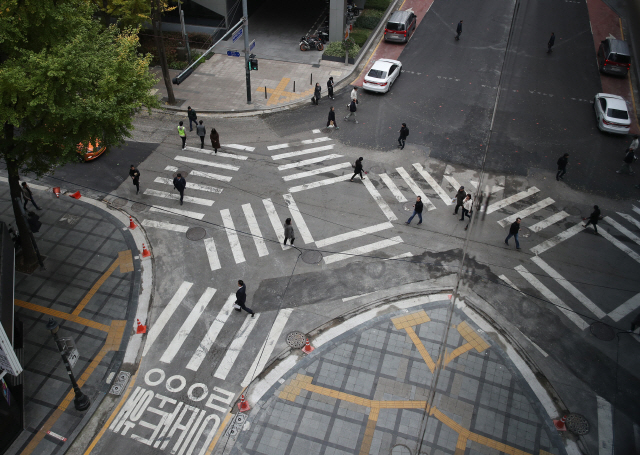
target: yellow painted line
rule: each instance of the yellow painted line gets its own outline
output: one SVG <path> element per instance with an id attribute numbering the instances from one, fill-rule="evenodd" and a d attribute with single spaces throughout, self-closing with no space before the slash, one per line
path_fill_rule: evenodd
<path id="1" fill-rule="evenodd" d="M 215 435 L 210 444 L 205 455 L 210 455 L 213 450 L 219 439 L 222 435 L 226 426 L 231 418 L 233 417 L 233 413 L 229 413 L 224 419 Z M 87 455 L 89 454 L 84 454 Z"/>
<path id="2" fill-rule="evenodd" d="M 281 94 L 284 90 L 290 81 L 290 78 L 282 78 L 271 97 L 269 97 L 267 104 L 268 105 L 276 104 L 279 103 L 280 98 Z"/>
<path id="3" fill-rule="evenodd" d="M 106 332 L 110 330 L 109 326 L 75 315 L 66 313 L 39 305 L 34 304 L 16 299 L 14 301 L 15 305 L 34 311 L 70 321 L 82 325 Z"/>
<path id="4" fill-rule="evenodd" d="M 636 116 L 636 123 L 638 127 L 639 129 L 640 127 L 640 123 L 638 122 L 636 105 L 634 93 L 631 79 L 631 75 L 628 71 L 627 77 L 630 89 L 632 100 L 633 107 L 635 116 Z M 622 40 L 624 40 L 624 34 L 622 25 L 621 18 L 619 18 L 619 24 Z"/>

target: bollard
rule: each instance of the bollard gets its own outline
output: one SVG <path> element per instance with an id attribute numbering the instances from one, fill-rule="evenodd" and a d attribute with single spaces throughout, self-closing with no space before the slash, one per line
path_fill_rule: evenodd
<path id="1" fill-rule="evenodd" d="M 293 91 L 295 94 L 295 80 L 293 83 Z"/>
<path id="2" fill-rule="evenodd" d="M 265 99 L 267 99 L 267 88 L 265 85 Z"/>
<path id="3" fill-rule="evenodd" d="M 313 85 L 312 78 L 313 80 L 313 76 L 311 72 L 310 83 L 310 85 Z"/>

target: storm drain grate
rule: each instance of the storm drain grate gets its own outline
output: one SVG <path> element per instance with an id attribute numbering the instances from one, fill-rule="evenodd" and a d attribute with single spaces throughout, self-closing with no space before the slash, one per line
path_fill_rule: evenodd
<path id="1" fill-rule="evenodd" d="M 308 264 L 317 264 L 321 262 L 323 257 L 321 252 L 316 250 L 306 250 L 302 255 L 302 261 Z"/>
<path id="2" fill-rule="evenodd" d="M 187 239 L 192 240 L 190 241 L 195 241 L 203 239 L 206 235 L 206 231 L 204 228 L 198 227 L 192 227 L 187 230 L 186 235 Z"/>
<path id="3" fill-rule="evenodd" d="M 131 373 L 124 371 L 120 371 L 117 376 L 115 381 L 111 388 L 109 393 L 115 395 L 121 395 L 128 384 L 131 376 Z"/>
<path id="4" fill-rule="evenodd" d="M 306 336 L 303 332 L 295 331 L 288 334 L 286 338 L 286 341 L 289 346 L 295 349 L 299 349 L 306 345 Z"/>
<path id="5" fill-rule="evenodd" d="M 615 337 L 615 331 L 608 325 L 604 323 L 600 322 L 595 322 L 590 325 L 590 331 L 592 335 L 599 339 L 603 341 L 612 341 Z"/>
<path id="6" fill-rule="evenodd" d="M 147 207 L 147 205 L 141 203 L 137 203 L 137 202 L 133 204 L 132 203 L 131 210 L 133 210 L 135 212 L 140 212 L 144 211 Z"/>
<path id="7" fill-rule="evenodd" d="M 108 202 L 110 207 L 118 209 L 123 207 L 127 204 L 127 200 L 122 198 L 116 198 Z"/>
<path id="8" fill-rule="evenodd" d="M 590 429 L 588 420 L 582 415 L 578 414 L 569 414 L 566 419 L 565 424 L 568 430 L 573 433 L 579 435 L 586 435 Z"/>
<path id="9" fill-rule="evenodd" d="M 226 432 L 226 435 L 235 438 L 239 433 L 242 429 L 246 421 L 246 414 L 238 413 L 233 419 Z"/>

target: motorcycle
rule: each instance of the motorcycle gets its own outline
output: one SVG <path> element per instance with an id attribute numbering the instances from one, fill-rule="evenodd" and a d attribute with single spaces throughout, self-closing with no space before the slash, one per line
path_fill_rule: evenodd
<path id="1" fill-rule="evenodd" d="M 314 36 L 305 36 L 301 38 L 300 45 L 300 51 L 306 51 L 311 49 L 315 49 L 321 51 L 324 49 L 324 45 L 320 39 Z"/>
<path id="2" fill-rule="evenodd" d="M 316 36 L 318 36 L 323 45 L 324 44 L 328 42 L 329 42 L 329 37 L 328 28 L 323 27 L 320 29 L 316 30 Z"/>

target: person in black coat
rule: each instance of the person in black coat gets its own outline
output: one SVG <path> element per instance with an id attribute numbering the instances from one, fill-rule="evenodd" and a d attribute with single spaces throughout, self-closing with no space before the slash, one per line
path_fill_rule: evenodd
<path id="1" fill-rule="evenodd" d="M 418 225 L 423 223 L 422 222 L 422 218 L 423 204 L 420 196 L 417 196 L 416 202 L 414 205 L 414 211 L 413 213 L 406 223 L 406 224 L 410 224 L 413 218 L 417 215 L 418 215 L 419 219 Z"/>
<path id="2" fill-rule="evenodd" d="M 636 159 L 635 153 L 633 149 L 629 148 L 626 152 L 623 161 L 623 165 L 620 170 L 615 172 L 619 174 L 625 173 L 632 174 L 636 173 L 632 170 L 631 165 Z"/>
<path id="3" fill-rule="evenodd" d="M 334 84 L 333 77 L 329 77 L 328 82 L 327 80 L 328 97 L 332 99 L 334 99 L 333 92 L 334 88 Z"/>
<path id="4" fill-rule="evenodd" d="M 598 221 L 600 220 L 601 212 L 598 206 L 599 205 L 594 205 L 594 211 L 590 214 L 589 219 L 587 223 L 583 225 L 583 227 L 587 228 L 589 224 L 592 224 L 594 228 L 595 234 L 598 235 L 597 226 Z"/>
<path id="5" fill-rule="evenodd" d="M 335 127 L 335 129 L 339 129 L 336 122 L 335 113 L 335 111 L 333 105 L 330 109 L 328 116 L 327 127 L 332 128 L 330 127 Z"/>
<path id="6" fill-rule="evenodd" d="M 349 114 L 343 119 L 347 120 L 352 116 L 353 116 L 356 124 L 358 123 L 356 114 L 357 108 L 355 99 L 352 99 L 350 104 L 349 107 Z"/>
<path id="7" fill-rule="evenodd" d="M 568 157 L 569 155 L 570 154 L 566 153 L 561 157 L 557 160 L 558 170 L 556 176 L 556 180 L 564 179 L 563 178 L 563 177 L 566 173 L 566 167 L 568 163 Z"/>
<path id="8" fill-rule="evenodd" d="M 319 104 L 319 100 L 321 97 L 321 87 L 319 83 L 317 81 L 314 91 L 314 101 L 317 106 Z"/>
<path id="9" fill-rule="evenodd" d="M 361 181 L 365 179 L 362 174 L 363 170 L 362 162 L 364 157 L 360 157 L 355 161 L 354 166 L 354 173 L 350 180 L 352 183 L 354 177 L 359 174 L 361 178 Z"/>
<path id="10" fill-rule="evenodd" d="M 507 246 L 509 245 L 508 241 L 511 237 L 515 237 L 516 249 L 520 250 L 518 234 L 520 227 L 521 218 L 517 218 L 516 220 L 510 227 L 509 233 L 504 242 Z"/>
<path id="11" fill-rule="evenodd" d="M 409 134 L 409 130 L 406 125 L 406 123 L 402 123 L 402 125 L 399 134 L 398 142 L 401 149 L 401 150 L 404 149 L 405 145 L 406 138 L 407 138 Z"/>
<path id="12" fill-rule="evenodd" d="M 186 187 L 186 180 L 182 177 L 180 173 L 178 173 L 176 177 L 175 177 L 173 181 L 174 189 L 178 190 L 180 194 L 180 205 L 183 205 L 183 201 L 184 191 Z"/>
<path id="13" fill-rule="evenodd" d="M 457 40 L 459 40 L 460 36 L 462 32 L 462 20 L 460 20 L 458 24 L 456 29 L 457 35 L 455 38 Z"/>
<path id="14" fill-rule="evenodd" d="M 457 215 L 459 208 L 462 207 L 467 194 L 463 186 L 462 185 L 454 197 L 452 201 L 456 201 L 456 204 L 453 215 Z"/>
<path id="15" fill-rule="evenodd" d="M 551 36 L 548 42 L 548 52 L 546 53 L 550 53 L 552 52 L 552 48 L 555 42 L 555 35 L 553 31 L 551 34 Z"/>
<path id="16" fill-rule="evenodd" d="M 188 118 L 190 127 L 190 131 L 193 131 L 192 124 L 195 123 L 197 127 L 197 115 L 195 111 L 189 105 L 188 107 Z"/>
<path id="17" fill-rule="evenodd" d="M 235 311 L 241 312 L 242 308 L 254 318 L 255 312 L 249 308 L 245 306 L 246 298 L 246 286 L 242 280 L 238 280 L 238 286 L 239 288 L 236 292 L 236 299 L 235 304 L 241 308 L 235 308 Z"/>
<path id="18" fill-rule="evenodd" d="M 140 193 L 139 192 L 139 184 L 140 172 L 134 167 L 133 163 L 130 167 L 129 175 L 132 178 L 133 184 L 136 188 L 136 194 Z"/>

